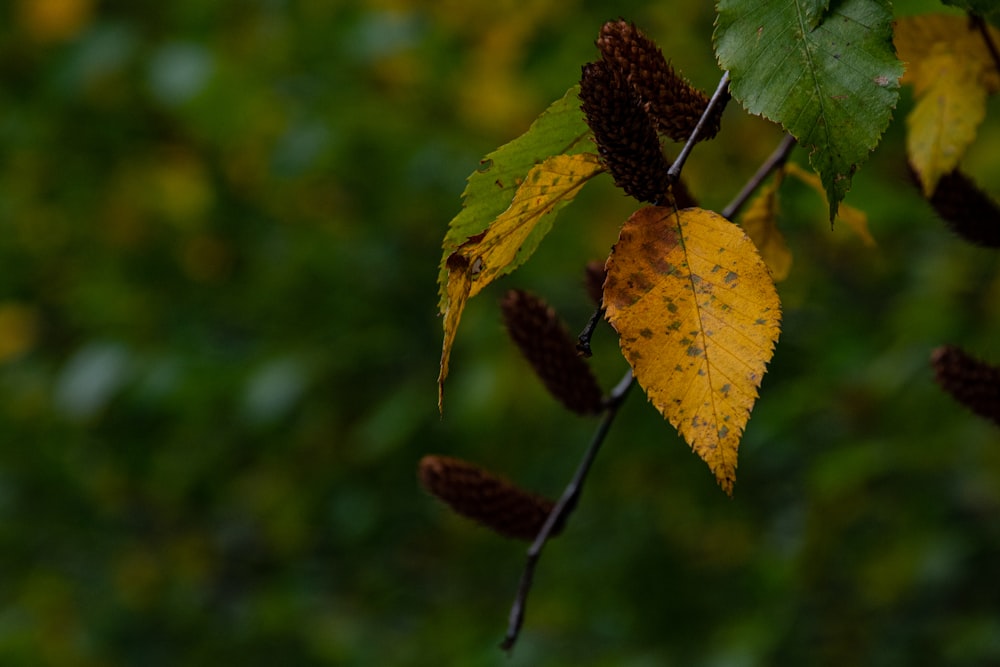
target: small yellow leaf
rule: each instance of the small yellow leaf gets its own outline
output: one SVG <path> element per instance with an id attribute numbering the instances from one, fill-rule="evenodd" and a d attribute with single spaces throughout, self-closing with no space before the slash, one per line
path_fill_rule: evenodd
<path id="1" fill-rule="evenodd" d="M 518 188 L 508 209 L 496 218 L 486 230 L 469 238 L 446 259 L 447 278 L 444 287 L 443 327 L 444 335 L 439 376 L 439 410 L 443 401 L 443 383 L 448 374 L 450 353 L 466 302 L 495 280 L 516 268 L 533 251 L 552 224 L 554 212 L 574 198 L 589 180 L 604 170 L 595 154 L 583 153 L 572 155 L 558 155 L 549 158 L 530 170 Z"/>
<path id="2" fill-rule="evenodd" d="M 438 382 L 438 403 L 439 411 L 443 410 L 443 391 L 444 381 L 448 374 L 449 368 L 450 352 L 452 348 L 460 319 L 466 303 L 470 295 L 471 285 L 470 268 L 468 260 L 456 252 L 449 257 L 446 264 L 449 275 L 446 294 L 449 304 L 445 312 L 443 321 L 444 335 Z"/>
<path id="3" fill-rule="evenodd" d="M 646 207 L 633 214 L 623 227 L 608 262 L 604 294 L 606 317 L 619 334 L 621 348 L 637 379 L 653 403 L 711 469 L 722 488 L 731 495 L 735 478 L 738 446 L 780 330 L 780 302 L 769 271 L 752 242 L 740 228 L 714 212 L 696 208 L 677 210 L 663 207 Z"/>
<path id="4" fill-rule="evenodd" d="M 773 182 L 763 187 L 758 195 L 750 204 L 741 219 L 740 223 L 746 233 L 754 243 L 771 272 L 775 282 L 779 282 L 787 278 L 792 264 L 792 255 L 782 234 L 776 224 L 778 209 L 777 193 L 784 173 L 779 170 Z"/>
<path id="5" fill-rule="evenodd" d="M 877 243 L 869 230 L 867 216 L 863 211 L 841 202 L 836 219 L 842 222 L 857 235 L 861 238 L 862 242 L 869 247 L 876 247 Z M 795 163 L 787 163 L 785 167 L 785 174 L 796 178 L 814 190 L 823 198 L 824 204 L 826 204 L 826 192 L 819 177 L 815 173 L 807 171 Z"/>
<path id="6" fill-rule="evenodd" d="M 943 44 L 936 44 L 932 54 L 924 60 L 922 71 L 936 73 L 932 83 L 926 85 L 907 118 L 907 151 L 911 165 L 919 176 L 925 196 L 931 197 L 941 176 L 953 171 L 968 148 L 973 142 L 986 113 L 986 89 L 980 82 L 980 66 L 956 54 L 940 50 Z"/>
<path id="7" fill-rule="evenodd" d="M 961 60 L 976 64 L 980 70 L 981 81 L 989 93 L 1000 91 L 1000 73 L 980 32 L 963 16 L 936 14 L 924 14 L 900 18 L 894 25 L 894 42 L 898 57 L 907 64 L 907 69 L 899 83 L 913 85 L 915 93 L 919 95 L 929 86 L 934 84 L 939 75 L 933 67 L 925 68 L 926 60 L 936 52 L 936 45 L 945 52 L 955 54 Z M 987 27 L 994 43 L 1000 43 L 1000 29 Z"/>
<path id="8" fill-rule="evenodd" d="M 913 85 L 916 103 L 907 118 L 907 151 L 911 165 L 918 174 L 925 196 L 932 196 L 940 177 L 954 170 L 968 147 L 975 139 L 979 127 L 985 116 L 987 95 L 1000 89 L 1000 76 L 995 62 L 980 32 L 965 17 L 930 14 L 899 19 L 895 27 L 895 42 L 900 58 L 908 62 L 908 69 L 901 82 Z M 995 42 L 1000 37 L 1000 32 L 989 28 Z"/>

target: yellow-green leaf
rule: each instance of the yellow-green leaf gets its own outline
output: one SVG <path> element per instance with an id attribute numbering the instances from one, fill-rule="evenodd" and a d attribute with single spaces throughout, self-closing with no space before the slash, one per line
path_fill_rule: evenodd
<path id="1" fill-rule="evenodd" d="M 920 179 L 925 196 L 932 196 L 940 177 L 954 170 L 969 146 L 974 140 L 986 113 L 986 96 L 1000 88 L 1000 75 L 982 36 L 964 17 L 943 15 L 924 15 L 904 18 L 897 22 L 895 41 L 900 58 L 908 62 L 908 70 L 901 82 L 913 84 L 916 103 L 907 118 L 907 151 L 910 162 Z M 996 30 L 990 29 L 995 38 L 1000 35 Z"/>
<path id="2" fill-rule="evenodd" d="M 859 236 L 864 244 L 874 248 L 877 244 L 869 230 L 867 216 L 864 212 L 852 206 L 841 203 L 836 219 L 844 224 L 852 231 Z M 795 163 L 788 163 L 785 167 L 785 173 L 798 179 L 814 190 L 826 201 L 826 192 L 819 177 L 815 174 L 804 169 Z"/>
<path id="3" fill-rule="evenodd" d="M 973 142 L 986 113 L 986 90 L 979 82 L 979 71 L 976 65 L 954 53 L 943 51 L 938 43 L 924 63 L 922 71 L 937 71 L 935 81 L 926 87 L 907 118 L 907 153 L 911 164 L 919 176 L 925 197 L 932 195 L 941 176 L 954 170 L 967 149 Z"/>
<path id="4" fill-rule="evenodd" d="M 472 236 L 482 233 L 496 217 L 509 207 L 517 189 L 531 169 L 552 155 L 567 155 L 593 151 L 593 142 L 588 139 L 591 135 L 580 107 L 579 86 L 573 86 L 534 121 L 524 134 L 485 156 L 480 167 L 469 176 L 466 188 L 462 194 L 462 208 L 449 224 L 443 243 L 439 275 L 439 311 L 444 314 L 447 303 L 447 258 Z"/>
<path id="5" fill-rule="evenodd" d="M 929 86 L 934 84 L 937 74 L 933 66 L 925 70 L 924 66 L 929 56 L 933 54 L 936 45 L 942 45 L 944 51 L 957 55 L 961 59 L 976 63 L 980 69 L 981 83 L 991 94 L 1000 90 L 1000 73 L 982 36 L 970 23 L 967 17 L 941 14 L 923 14 L 901 18 L 894 23 L 894 43 L 898 56 L 906 65 L 906 71 L 899 83 L 913 85 L 915 93 L 919 95 Z M 994 43 L 1000 42 L 1000 30 L 989 26 L 989 33 Z"/>
<path id="6" fill-rule="evenodd" d="M 749 237 L 739 227 L 713 212 L 697 208 L 677 210 L 663 207 L 640 208 L 624 225 L 608 262 L 604 294 L 606 317 L 619 334 L 622 351 L 652 403 L 670 422 L 711 469 L 722 488 L 731 495 L 735 478 L 738 446 L 780 331 L 780 302 L 769 271 Z"/>
<path id="7" fill-rule="evenodd" d="M 443 384 L 449 369 L 450 352 L 466 302 L 497 278 L 508 273 L 523 262 L 525 255 L 531 253 L 552 224 L 554 214 L 577 195 L 586 182 L 604 170 L 596 155 L 582 154 L 553 156 L 531 169 L 517 190 L 509 208 L 498 216 L 486 230 L 467 239 L 445 261 L 443 324 L 444 336 L 439 376 L 439 409 L 443 400 Z"/>
<path id="8" fill-rule="evenodd" d="M 740 221 L 744 230 L 754 243 L 771 272 L 776 283 L 788 277 L 792 263 L 792 255 L 782 234 L 775 223 L 779 208 L 777 194 L 784 173 L 779 170 L 776 174 L 774 181 L 764 186 L 756 197 L 750 203 Z"/>

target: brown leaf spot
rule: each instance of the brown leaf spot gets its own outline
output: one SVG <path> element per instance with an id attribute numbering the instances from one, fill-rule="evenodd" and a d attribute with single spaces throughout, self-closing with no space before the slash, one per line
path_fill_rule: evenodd
<path id="1" fill-rule="evenodd" d="M 463 271 L 467 269 L 470 263 L 468 258 L 458 252 L 454 252 L 449 255 L 446 261 L 446 268 L 450 271 L 454 272 Z"/>

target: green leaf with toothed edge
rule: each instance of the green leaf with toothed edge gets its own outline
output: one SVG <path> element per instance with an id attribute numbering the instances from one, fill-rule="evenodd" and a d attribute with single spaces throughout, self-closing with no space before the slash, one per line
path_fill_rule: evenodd
<path id="1" fill-rule="evenodd" d="M 760 2 L 756 0 L 719 0 L 715 43 L 716 55 L 721 67 L 731 73 L 731 93 L 748 111 L 779 123 L 810 151 L 810 162 L 821 178 L 828 195 L 831 222 L 849 188 L 854 172 L 876 146 L 890 120 L 898 98 L 899 81 L 904 65 L 895 57 L 892 41 L 892 14 L 888 0 L 832 0 L 824 10 L 824 2 L 813 0 L 790 0 L 782 2 Z"/>
<path id="2" fill-rule="evenodd" d="M 463 196 L 463 208 L 452 220 L 443 242 L 443 252 L 439 270 L 439 311 L 445 313 L 448 304 L 447 281 L 448 276 L 447 259 L 471 237 L 481 233 L 511 205 L 520 184 L 531 169 L 553 155 L 571 155 L 595 150 L 590 138 L 591 132 L 580 109 L 579 86 L 572 86 L 562 98 L 553 103 L 534 122 L 524 134 L 485 156 L 479 168 L 469 176 Z M 538 233 L 528 239 L 516 262 L 508 270 L 512 270 L 530 256 L 530 250 L 537 246 L 546 230 L 539 229 Z"/>

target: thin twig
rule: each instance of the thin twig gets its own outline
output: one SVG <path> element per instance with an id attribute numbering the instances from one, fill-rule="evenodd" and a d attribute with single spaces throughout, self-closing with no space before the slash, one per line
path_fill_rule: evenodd
<path id="1" fill-rule="evenodd" d="M 578 341 L 576 347 L 577 351 L 584 357 L 588 358 L 592 356 L 592 352 L 590 343 L 592 338 L 593 333 L 605 312 L 603 305 L 596 309 L 583 330 L 578 337 Z"/>
<path id="2" fill-rule="evenodd" d="M 527 552 L 527 557 L 515 599 L 510 610 L 508 628 L 505 637 L 500 646 L 504 651 L 510 651 L 516 642 L 523 624 L 528 595 L 532 585 L 535 568 L 545 545 L 555 531 L 563 526 L 575 508 L 590 468 L 633 381 L 632 372 L 628 371 L 611 393 L 608 400 L 605 414 L 597 428 L 576 472 Z"/>
<path id="3" fill-rule="evenodd" d="M 729 72 L 725 71 L 722 76 L 716 90 L 707 105 L 702 115 L 680 153 L 668 171 L 668 182 L 672 184 L 677 182 L 684 164 L 695 144 L 698 140 L 709 116 L 713 113 L 716 107 L 720 105 L 724 106 L 729 100 L 728 88 L 729 80 Z"/>
<path id="4" fill-rule="evenodd" d="M 732 201 L 722 210 L 721 215 L 730 220 L 746 202 L 757 188 L 770 173 L 784 164 L 787 160 L 796 142 L 795 138 L 790 134 L 786 134 L 780 144 L 758 169 Z"/>
<path id="5" fill-rule="evenodd" d="M 989 51 L 998 70 L 1000 70 L 1000 52 L 997 47 L 991 36 L 987 22 L 982 16 L 970 14 L 970 18 L 972 25 L 978 29 L 981 34 L 986 46 Z"/>

